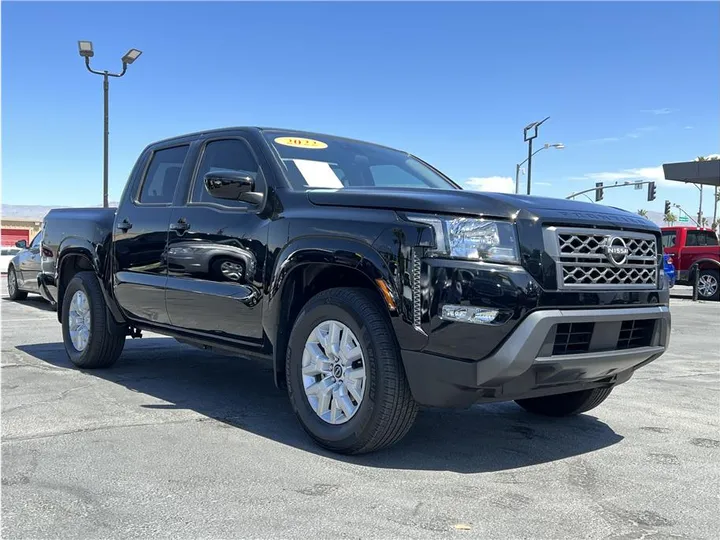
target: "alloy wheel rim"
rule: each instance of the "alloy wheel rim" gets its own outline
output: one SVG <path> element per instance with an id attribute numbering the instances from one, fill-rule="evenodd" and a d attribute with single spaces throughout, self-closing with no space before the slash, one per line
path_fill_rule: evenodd
<path id="1" fill-rule="evenodd" d="M 302 361 L 302 375 L 304 390 L 310 406 L 319 418 L 332 425 L 344 424 L 356 414 L 363 401 L 366 384 L 366 368 L 362 348 L 356 336 L 347 326 L 338 321 L 330 320 L 321 323 L 313 329 L 306 341 Z"/>
<path id="2" fill-rule="evenodd" d="M 243 269 L 241 265 L 239 264 L 228 261 L 226 261 L 221 264 L 220 269 L 221 273 L 227 278 L 236 281 L 241 278 Z"/>
<path id="3" fill-rule="evenodd" d="M 704 275 L 700 277 L 698 285 L 698 291 L 702 296 L 709 297 L 713 296 L 716 292 L 718 288 L 718 284 L 717 280 L 714 276 L 708 275 Z"/>
<path id="4" fill-rule="evenodd" d="M 10 295 L 13 295 L 15 293 L 17 286 L 17 280 L 16 275 L 14 269 L 10 272 L 8 283 L 9 291 Z"/>
<path id="5" fill-rule="evenodd" d="M 79 353 L 85 350 L 89 342 L 91 331 L 91 318 L 90 305 L 86 294 L 83 291 L 79 290 L 73 294 L 71 301 L 68 316 L 70 338 L 73 346 Z"/>

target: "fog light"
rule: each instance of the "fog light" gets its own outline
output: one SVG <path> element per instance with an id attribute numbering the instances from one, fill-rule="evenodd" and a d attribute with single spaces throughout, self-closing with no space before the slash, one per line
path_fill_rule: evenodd
<path id="1" fill-rule="evenodd" d="M 464 322 L 468 322 L 478 324 L 490 324 L 496 321 L 499 314 L 499 309 L 452 305 L 447 304 L 442 307 L 441 318 L 445 320 Z"/>

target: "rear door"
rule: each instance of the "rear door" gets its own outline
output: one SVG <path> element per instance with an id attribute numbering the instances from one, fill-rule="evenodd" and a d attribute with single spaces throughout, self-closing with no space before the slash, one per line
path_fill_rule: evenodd
<path id="1" fill-rule="evenodd" d="M 124 194 L 117 212 L 113 234 L 113 246 L 115 257 L 114 293 L 120 305 L 128 315 L 136 320 L 162 324 L 169 324 L 165 302 L 165 287 L 167 279 L 167 265 L 165 252 L 174 196 L 181 178 L 189 173 L 188 157 L 191 144 L 189 141 L 154 147 L 148 151 L 138 163 Z"/>
<path id="2" fill-rule="evenodd" d="M 682 249 L 681 256 L 683 268 L 689 270 L 694 262 L 702 259 L 713 258 L 713 255 L 717 256 L 718 242 L 716 235 L 711 231 L 687 229 L 685 232 L 686 236 L 684 245 Z"/>
<path id="3" fill-rule="evenodd" d="M 175 208 L 171 217 L 167 256 L 169 273 L 166 297 L 169 317 L 173 326 L 194 332 L 198 332 L 258 345 L 262 343 L 261 298 L 270 219 L 261 215 L 261 206 L 247 202 L 214 198 L 205 188 L 203 178 L 206 173 L 218 169 L 230 169 L 244 172 L 255 179 L 255 191 L 267 194 L 267 179 L 270 173 L 262 164 L 260 148 L 254 148 L 248 139 L 238 134 L 202 139 L 198 163 L 188 186 L 186 201 Z"/>

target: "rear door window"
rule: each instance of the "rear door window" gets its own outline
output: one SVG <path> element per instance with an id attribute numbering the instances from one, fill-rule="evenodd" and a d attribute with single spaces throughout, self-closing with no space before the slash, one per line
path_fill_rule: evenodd
<path id="1" fill-rule="evenodd" d="M 712 246 L 717 246 L 718 244 L 718 240 L 717 235 L 713 232 L 709 231 L 705 231 L 704 233 L 705 239 L 705 245 Z"/>
<path id="2" fill-rule="evenodd" d="M 141 187 L 138 202 L 146 204 L 163 204 L 168 205 L 172 203 L 183 165 L 190 145 L 184 145 L 158 150 L 154 152 Z"/>

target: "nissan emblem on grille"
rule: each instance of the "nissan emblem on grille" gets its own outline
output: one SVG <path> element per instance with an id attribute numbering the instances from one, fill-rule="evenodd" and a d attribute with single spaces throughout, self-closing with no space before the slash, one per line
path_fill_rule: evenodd
<path id="1" fill-rule="evenodd" d="M 606 239 L 604 251 L 609 261 L 616 266 L 620 266 L 627 262 L 629 250 L 624 240 L 620 237 L 615 236 L 611 236 Z"/>
<path id="2" fill-rule="evenodd" d="M 543 232 L 545 249 L 555 262 L 558 286 L 561 289 L 594 289 L 602 287 L 623 288 L 655 288 L 657 285 L 659 262 L 657 247 L 659 241 L 654 234 L 628 231 L 555 227 L 547 227 Z"/>

